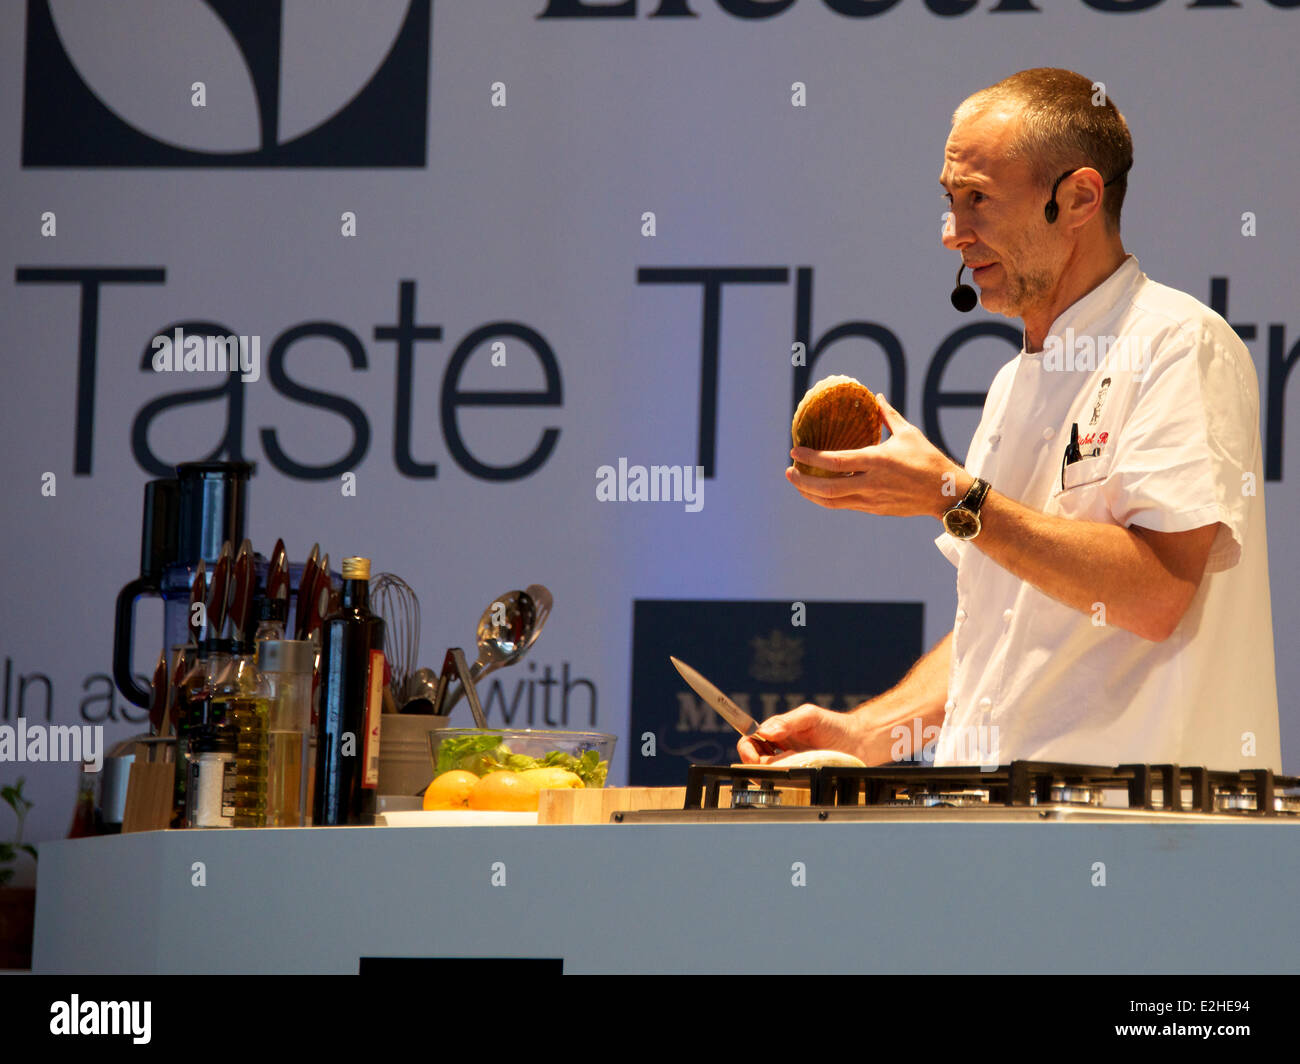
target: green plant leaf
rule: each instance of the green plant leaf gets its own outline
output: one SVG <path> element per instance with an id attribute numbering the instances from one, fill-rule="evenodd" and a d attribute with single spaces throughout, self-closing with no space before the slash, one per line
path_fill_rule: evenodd
<path id="1" fill-rule="evenodd" d="M 25 777 L 20 777 L 15 784 L 0 788 L 0 796 L 14 811 L 20 821 L 35 804 L 26 798 L 22 793 L 25 782 Z"/>

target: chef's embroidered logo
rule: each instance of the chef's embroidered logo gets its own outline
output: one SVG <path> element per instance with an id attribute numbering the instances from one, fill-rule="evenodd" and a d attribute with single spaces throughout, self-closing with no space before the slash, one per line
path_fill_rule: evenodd
<path id="1" fill-rule="evenodd" d="M 73 4 L 44 0 L 28 0 L 23 99 L 22 166 L 27 167 L 175 167 L 302 168 L 317 167 L 425 167 L 432 0 L 397 0 L 360 4 L 290 4 L 280 0 L 172 0 L 165 4 Z"/>
<path id="2" fill-rule="evenodd" d="M 1109 432 L 1104 431 L 1099 433 L 1091 432 L 1081 434 L 1078 440 L 1082 458 L 1099 457 L 1109 437 Z"/>
<path id="3" fill-rule="evenodd" d="M 1088 426 L 1096 426 L 1108 392 L 1111 384 L 1111 377 L 1106 377 L 1102 381 L 1097 394 L 1090 421 Z"/>

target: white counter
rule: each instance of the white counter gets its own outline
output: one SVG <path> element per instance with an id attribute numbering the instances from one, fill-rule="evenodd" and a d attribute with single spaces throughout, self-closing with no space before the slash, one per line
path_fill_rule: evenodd
<path id="1" fill-rule="evenodd" d="M 1001 824 L 869 823 L 286 829 L 162 832 L 41 844 L 33 969 L 49 973 L 356 973 L 360 957 L 560 957 L 566 972 L 1103 972 L 1300 973 L 1300 825 L 1292 821 L 1179 825 L 1048 823 Z"/>

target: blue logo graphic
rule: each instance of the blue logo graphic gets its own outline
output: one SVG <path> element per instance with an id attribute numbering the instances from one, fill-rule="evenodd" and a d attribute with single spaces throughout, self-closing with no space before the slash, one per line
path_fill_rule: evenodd
<path id="1" fill-rule="evenodd" d="M 110 4 L 89 4 L 66 0 L 29 0 L 25 59 L 22 163 L 24 167 L 422 168 L 426 165 L 431 19 L 431 0 L 373 0 L 352 4 L 325 4 L 308 0 L 115 0 Z"/>

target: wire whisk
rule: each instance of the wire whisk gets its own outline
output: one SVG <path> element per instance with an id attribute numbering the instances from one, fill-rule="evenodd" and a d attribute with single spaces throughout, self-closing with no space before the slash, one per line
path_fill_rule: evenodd
<path id="1" fill-rule="evenodd" d="M 420 610 L 417 596 L 411 587 L 395 574 L 379 573 L 372 577 L 369 585 L 372 609 L 386 622 L 385 655 L 391 669 L 390 689 L 396 707 L 400 709 L 404 704 L 411 675 L 415 669 L 420 647 Z"/>

